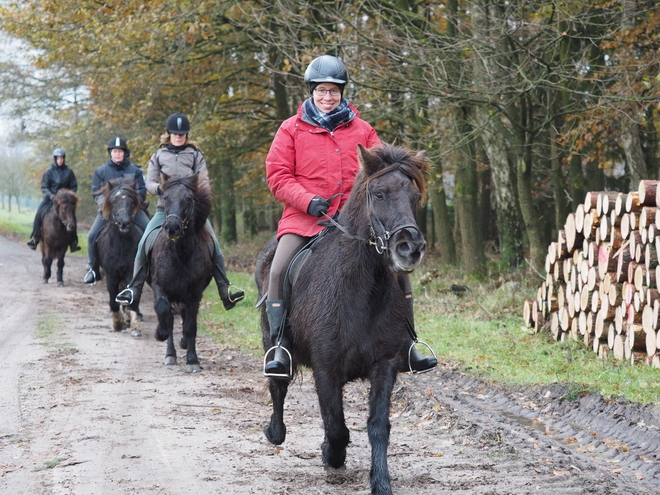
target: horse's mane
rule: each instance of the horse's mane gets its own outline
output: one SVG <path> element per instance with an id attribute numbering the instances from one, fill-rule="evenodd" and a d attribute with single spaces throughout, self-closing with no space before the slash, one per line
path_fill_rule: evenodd
<path id="1" fill-rule="evenodd" d="M 131 178 L 120 177 L 109 181 L 105 184 L 101 190 L 104 196 L 104 201 L 101 210 L 103 216 L 107 219 L 111 217 L 112 213 L 112 205 L 109 199 L 112 193 L 123 189 L 127 194 L 131 196 L 134 201 L 134 208 L 130 215 L 133 217 L 138 213 L 140 206 L 140 198 L 135 188 L 135 180 Z"/>
<path id="2" fill-rule="evenodd" d="M 62 204 L 69 203 L 67 204 L 77 205 L 79 199 L 77 195 L 72 191 L 64 188 L 59 190 L 53 199 L 53 203 Z"/>
<path id="3" fill-rule="evenodd" d="M 165 177 L 165 181 L 161 184 L 161 188 L 165 191 L 174 186 L 178 185 L 182 185 L 191 190 L 195 199 L 195 218 L 204 220 L 203 224 L 209 216 L 212 205 L 212 193 L 210 183 L 207 174 L 195 174 L 187 176 L 177 176 Z"/>

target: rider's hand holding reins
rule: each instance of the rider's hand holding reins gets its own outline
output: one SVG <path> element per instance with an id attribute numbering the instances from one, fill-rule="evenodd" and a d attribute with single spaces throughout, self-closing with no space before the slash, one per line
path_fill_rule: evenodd
<path id="1" fill-rule="evenodd" d="M 320 217 L 327 213 L 330 206 L 329 200 L 327 200 L 320 196 L 315 196 L 310 203 L 308 207 L 307 212 L 311 215 L 315 217 Z"/>

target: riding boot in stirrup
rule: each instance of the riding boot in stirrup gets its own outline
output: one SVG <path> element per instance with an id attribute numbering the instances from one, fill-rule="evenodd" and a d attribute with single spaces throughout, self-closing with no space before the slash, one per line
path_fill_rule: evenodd
<path id="1" fill-rule="evenodd" d="M 100 281 L 102 277 L 101 276 L 99 267 L 93 267 L 90 265 L 88 265 L 86 274 L 85 275 L 83 281 L 84 284 L 90 284 L 94 285 L 98 281 Z"/>
<path id="2" fill-rule="evenodd" d="M 283 329 L 286 312 L 285 304 L 283 300 L 266 300 L 266 310 L 270 331 L 271 342 L 273 346 L 266 353 L 264 357 L 264 376 L 288 380 L 292 380 L 292 365 L 290 351 L 290 343 L 284 335 Z M 267 361 L 270 355 L 274 356 L 272 360 Z"/>
<path id="3" fill-rule="evenodd" d="M 221 255 L 216 257 L 216 260 L 213 271 L 213 276 L 215 280 L 219 294 L 226 311 L 231 310 L 234 306 L 246 296 L 243 290 L 239 289 L 235 292 L 230 292 L 231 284 L 227 278 L 226 273 L 223 256 Z"/>
<path id="4" fill-rule="evenodd" d="M 126 288 L 117 294 L 115 301 L 120 304 L 126 306 L 131 310 L 138 311 L 143 286 L 146 280 L 147 271 L 143 266 L 142 256 L 137 256 L 134 262 L 134 271 L 132 279 Z"/>
<path id="5" fill-rule="evenodd" d="M 403 366 L 399 368 L 399 372 L 410 372 L 417 374 L 427 372 L 431 370 L 437 366 L 437 359 L 434 355 L 426 357 L 422 356 L 415 347 L 417 343 L 424 345 L 432 351 L 429 346 L 424 343 L 415 340 L 409 335 L 405 349 Z M 406 293 L 405 298 L 407 317 L 407 323 L 414 335 L 414 324 L 413 299 L 411 293 Z"/>

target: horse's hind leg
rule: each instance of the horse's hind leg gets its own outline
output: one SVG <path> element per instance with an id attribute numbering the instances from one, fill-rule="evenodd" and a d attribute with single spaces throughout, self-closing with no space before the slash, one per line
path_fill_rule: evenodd
<path id="1" fill-rule="evenodd" d="M 370 409 L 367 427 L 368 435 L 372 450 L 372 461 L 370 477 L 372 494 L 383 495 L 392 495 L 387 459 L 387 454 L 391 425 L 389 418 L 392 391 L 396 380 L 396 370 L 393 366 L 387 369 L 374 370 L 369 400 Z"/>
<path id="2" fill-rule="evenodd" d="M 58 258 L 57 265 L 57 283 L 58 287 L 62 287 L 64 286 L 63 277 L 63 271 L 65 264 L 64 260 L 64 256 L 62 254 L 62 256 Z"/>
<path id="3" fill-rule="evenodd" d="M 167 340 L 167 349 L 164 364 L 169 365 L 175 365 L 177 361 L 176 352 L 173 340 L 173 327 L 174 319 L 171 310 L 171 306 L 168 299 L 162 295 L 156 299 L 155 309 L 158 319 L 158 324 L 155 335 L 156 339 L 160 341 L 164 341 Z"/>
<path id="4" fill-rule="evenodd" d="M 289 381 L 269 378 L 269 387 L 273 405 L 273 412 L 271 416 L 269 424 L 264 427 L 263 431 L 268 441 L 275 445 L 279 445 L 283 443 L 286 437 L 286 427 L 283 420 L 283 415 L 284 401 L 287 393 Z"/>
<path id="5" fill-rule="evenodd" d="M 342 385 L 334 382 L 331 378 L 327 376 L 321 377 L 315 373 L 315 378 L 322 418 L 324 423 L 325 437 L 322 446 L 322 453 L 324 466 L 336 469 L 340 468 L 344 465 L 346 456 L 346 449 L 350 440 L 350 434 L 345 422 L 343 407 L 342 390 Z"/>

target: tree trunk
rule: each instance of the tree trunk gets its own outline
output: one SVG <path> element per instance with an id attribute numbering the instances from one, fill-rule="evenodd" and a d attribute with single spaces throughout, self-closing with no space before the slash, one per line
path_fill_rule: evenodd
<path id="1" fill-rule="evenodd" d="M 627 121 L 624 125 L 626 127 L 621 136 L 621 145 L 625 153 L 630 179 L 630 189 L 635 190 L 640 181 L 649 178 L 643 153 L 639 134 L 639 129 L 636 123 L 632 121 Z"/>
<path id="2" fill-rule="evenodd" d="M 468 274 L 477 277 L 483 276 L 485 272 L 485 257 L 481 235 L 479 213 L 477 174 L 474 142 L 470 140 L 455 150 L 456 165 L 455 203 L 460 225 L 462 261 Z M 470 123 L 470 109 L 462 107 L 454 110 L 456 135 L 458 141 L 470 135 L 472 131 Z"/>
<path id="3" fill-rule="evenodd" d="M 456 265 L 456 251 L 452 229 L 452 224 L 446 202 L 446 196 L 442 176 L 443 172 L 442 167 L 442 163 L 438 160 L 433 164 L 434 174 L 437 178 L 435 183 L 431 185 L 429 193 L 433 210 L 433 215 L 434 229 L 440 257 L 442 263 L 449 265 Z"/>

